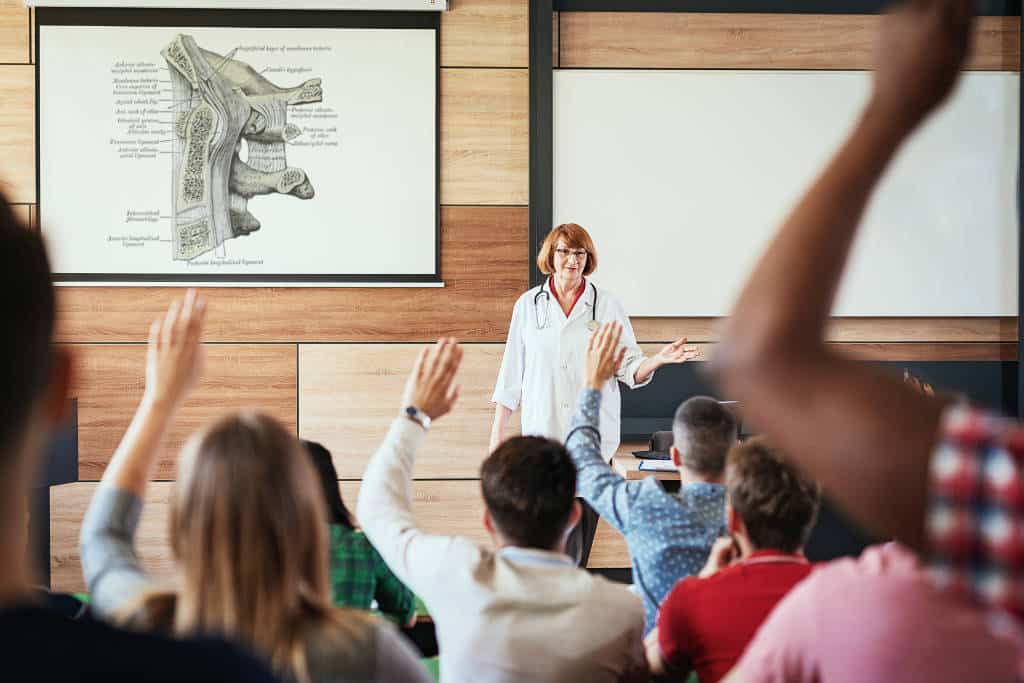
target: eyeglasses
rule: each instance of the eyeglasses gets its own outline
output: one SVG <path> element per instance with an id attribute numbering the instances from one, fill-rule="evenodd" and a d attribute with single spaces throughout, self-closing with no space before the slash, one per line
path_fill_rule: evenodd
<path id="1" fill-rule="evenodd" d="M 570 256 L 578 260 L 584 260 L 588 254 L 587 250 L 577 249 L 573 250 L 564 248 L 556 248 L 555 253 L 559 255 L 563 259 L 567 260 Z"/>

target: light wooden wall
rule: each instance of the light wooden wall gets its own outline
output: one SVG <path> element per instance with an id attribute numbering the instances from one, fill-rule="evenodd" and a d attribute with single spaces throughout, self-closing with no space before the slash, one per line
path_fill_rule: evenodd
<path id="1" fill-rule="evenodd" d="M 489 400 L 513 301 L 528 285 L 528 0 L 452 0 L 452 10 L 442 15 L 441 108 L 442 289 L 208 289 L 210 364 L 202 385 L 189 402 L 160 459 L 157 478 L 173 479 L 175 450 L 193 427 L 237 407 L 261 408 L 298 430 L 301 436 L 322 441 L 334 452 L 346 499 L 354 503 L 361 470 L 398 407 L 400 386 L 419 346 L 445 334 L 468 341 L 461 406 L 432 431 L 417 466 L 416 506 L 429 529 L 467 534 L 482 540 L 477 467 L 485 454 L 491 411 Z M 564 67 L 681 68 L 867 68 L 876 17 L 564 13 L 555 16 L 555 63 Z M 71 347 L 80 362 L 74 388 L 80 404 L 80 483 L 53 489 L 51 497 L 53 586 L 70 591 L 82 587 L 76 537 L 81 515 L 142 391 L 144 342 L 148 323 L 181 291 L 173 288 L 97 288 L 62 288 L 59 293 L 59 340 Z M 857 357 L 880 359 L 1008 359 L 1016 357 L 1016 319 L 855 319 L 837 321 L 829 336 Z M 34 47 L 31 43 L 32 16 L 17 0 L 0 0 L 0 185 L 28 221 L 35 221 Z M 973 66 L 988 69 L 1017 69 L 1018 19 L 983 20 Z M 155 483 L 141 532 L 142 555 L 157 574 L 166 577 L 170 564 L 164 536 L 168 483 Z M 638 339 L 655 344 L 686 334 L 695 343 L 715 342 L 714 319 L 634 319 Z M 592 558 L 593 566 L 628 566 L 622 539 L 602 524 Z"/>

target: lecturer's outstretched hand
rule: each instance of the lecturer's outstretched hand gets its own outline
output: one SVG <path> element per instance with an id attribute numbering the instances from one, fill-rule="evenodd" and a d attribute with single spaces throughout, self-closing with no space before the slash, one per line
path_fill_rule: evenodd
<path id="1" fill-rule="evenodd" d="M 425 348 L 419 355 L 406 384 L 402 407 L 414 406 L 425 413 L 432 420 L 436 420 L 449 412 L 457 400 L 460 388 L 454 381 L 462 358 L 462 349 L 454 338 L 442 338 L 435 345 Z"/>
<path id="2" fill-rule="evenodd" d="M 606 382 L 616 374 L 623 361 L 626 351 L 625 347 L 620 348 L 619 343 L 622 333 L 622 325 L 616 322 L 608 322 L 592 334 L 588 344 L 585 375 L 586 386 L 591 389 L 600 390 Z"/>

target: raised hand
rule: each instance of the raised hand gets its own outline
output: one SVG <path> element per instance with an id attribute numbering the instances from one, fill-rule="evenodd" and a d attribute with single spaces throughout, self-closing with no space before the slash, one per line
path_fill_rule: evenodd
<path id="1" fill-rule="evenodd" d="M 165 315 L 155 320 L 150 327 L 146 363 L 146 394 L 149 399 L 175 406 L 180 404 L 197 382 L 205 362 L 205 355 L 201 340 L 202 330 L 206 307 L 205 300 L 191 288 L 182 300 L 174 300 Z"/>
<path id="2" fill-rule="evenodd" d="M 974 0 L 908 0 L 882 20 L 874 80 L 874 102 L 882 108 L 884 115 L 897 119 L 908 132 L 947 97 L 952 90 L 969 51 Z"/>
<path id="3" fill-rule="evenodd" d="M 588 345 L 586 361 L 585 379 L 587 388 L 600 390 L 607 381 L 616 375 L 626 353 L 625 347 L 620 348 L 619 343 L 622 333 L 622 324 L 615 322 L 608 322 L 591 335 Z"/>
<path id="4" fill-rule="evenodd" d="M 664 347 L 653 357 L 659 366 L 681 363 L 701 357 L 700 351 L 694 347 L 690 347 L 686 346 L 687 339 L 684 337 L 674 342 L 669 344 Z"/>
<path id="5" fill-rule="evenodd" d="M 455 376 L 461 362 L 463 351 L 454 338 L 442 338 L 435 345 L 425 348 L 419 355 L 407 381 L 403 398 L 403 407 L 414 406 L 425 413 L 432 420 L 436 420 L 449 412 L 457 400 L 460 387 L 454 383 Z"/>

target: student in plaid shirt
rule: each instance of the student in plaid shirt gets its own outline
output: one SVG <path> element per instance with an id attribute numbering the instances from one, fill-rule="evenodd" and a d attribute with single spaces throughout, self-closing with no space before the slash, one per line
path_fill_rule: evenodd
<path id="1" fill-rule="evenodd" d="M 739 399 L 750 422 L 758 425 L 863 526 L 899 541 L 924 555 L 941 590 L 934 599 L 958 601 L 957 595 L 968 595 L 977 607 L 989 614 L 1003 636 L 1020 631 L 1024 585 L 1024 489 L 1022 485 L 1024 426 L 960 404 L 949 397 L 925 395 L 877 367 L 849 359 L 824 342 L 829 316 L 859 223 L 876 184 L 908 136 L 950 95 L 969 50 L 974 2 L 970 0 L 910 0 L 882 20 L 872 92 L 849 138 L 792 212 L 748 280 L 734 308 L 712 362 L 727 395 Z M 865 657 L 902 659 L 892 643 L 864 640 Z M 933 647 L 940 662 L 955 643 L 928 641 L 940 628 L 922 630 L 917 648 Z M 949 274 L 970 284 L 963 272 Z"/>
<path id="2" fill-rule="evenodd" d="M 355 528 L 353 517 L 342 501 L 338 487 L 338 477 L 329 452 L 323 445 L 315 442 L 303 441 L 319 476 L 327 503 L 330 526 L 330 576 L 335 605 L 370 610 L 375 601 L 378 609 L 402 626 L 411 626 L 416 620 L 415 595 L 391 571 L 363 533 Z"/>

